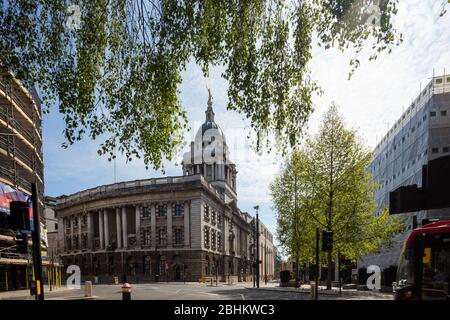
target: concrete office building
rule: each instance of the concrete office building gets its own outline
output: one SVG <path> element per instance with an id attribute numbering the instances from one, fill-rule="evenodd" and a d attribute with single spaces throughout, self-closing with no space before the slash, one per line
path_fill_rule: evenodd
<path id="1" fill-rule="evenodd" d="M 432 160 L 442 156 L 450 155 L 450 75 L 434 77 L 391 128 L 376 147 L 374 151 L 374 158 L 369 168 L 373 174 L 376 181 L 381 184 L 375 194 L 378 205 L 377 215 L 380 210 L 389 206 L 389 193 L 399 187 L 416 184 L 421 188 L 422 182 L 422 166 Z M 420 227 L 422 219 L 429 218 L 450 219 L 450 208 L 445 209 L 431 210 L 401 214 L 401 218 L 406 222 L 407 231 L 395 237 L 395 245 L 391 248 L 383 250 L 380 254 L 367 256 L 358 262 L 358 269 L 372 265 L 378 265 L 383 270 L 390 267 L 396 267 L 403 242 L 412 230 L 414 215 Z"/>

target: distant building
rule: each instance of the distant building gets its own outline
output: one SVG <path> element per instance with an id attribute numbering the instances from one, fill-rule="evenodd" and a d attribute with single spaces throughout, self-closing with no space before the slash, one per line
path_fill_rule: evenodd
<path id="1" fill-rule="evenodd" d="M 240 210 L 237 204 L 236 181 L 237 173 L 235 165 L 229 159 L 229 153 L 224 134 L 215 121 L 210 95 L 206 112 L 206 120 L 199 129 L 189 151 L 183 157 L 183 176 L 158 178 L 124 182 L 102 186 L 57 198 L 56 211 L 59 239 L 62 243 L 60 254 L 65 266 L 75 264 L 80 266 L 83 279 L 91 279 L 110 283 L 116 276 L 132 281 L 196 281 L 213 278 L 222 281 L 251 281 L 254 274 L 254 253 L 253 218 L 247 213 Z M 261 279 L 267 276 L 269 280 L 273 278 L 274 251 L 272 234 L 261 224 L 260 246 L 262 256 Z"/>
<path id="2" fill-rule="evenodd" d="M 56 198 L 47 196 L 44 199 L 44 213 L 46 225 L 48 246 L 48 255 L 57 255 L 61 248 L 61 242 L 58 236 L 58 221 L 55 215 Z"/>
<path id="3" fill-rule="evenodd" d="M 431 160 L 450 154 L 450 75 L 444 75 L 433 78 L 391 128 L 376 147 L 374 151 L 374 158 L 369 168 L 377 182 L 381 184 L 375 194 L 378 205 L 377 214 L 384 208 L 389 207 L 389 193 L 401 186 L 417 184 L 420 188 L 422 184 L 422 166 L 426 164 Z M 412 230 L 414 216 L 416 218 L 420 227 L 422 219 L 429 218 L 450 219 L 450 208 L 445 209 L 431 210 L 401 214 L 407 226 L 407 231 L 396 236 L 394 248 L 384 250 L 379 254 L 367 256 L 358 262 L 358 268 L 363 268 L 373 264 L 379 266 L 383 270 L 397 266 L 399 255 L 403 242 Z"/>

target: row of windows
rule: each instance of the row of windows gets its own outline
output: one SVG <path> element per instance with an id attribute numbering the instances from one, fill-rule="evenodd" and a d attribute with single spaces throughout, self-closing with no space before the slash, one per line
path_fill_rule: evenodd
<path id="1" fill-rule="evenodd" d="M 208 205 L 204 205 L 204 221 L 209 222 L 214 225 L 217 223 L 220 226 L 222 226 L 222 223 L 223 219 L 221 214 L 217 212 L 213 209 L 211 209 Z"/>
<path id="2" fill-rule="evenodd" d="M 184 214 L 184 205 L 182 204 L 173 204 L 172 207 L 172 215 L 175 216 L 183 216 Z M 159 205 L 155 207 L 156 216 L 159 217 L 166 217 L 167 215 L 167 205 Z M 150 207 L 144 206 L 142 209 L 142 217 L 147 218 L 151 216 L 151 211 Z"/>
<path id="3" fill-rule="evenodd" d="M 222 249 L 222 236 L 221 232 L 217 231 L 206 226 L 204 228 L 204 245 L 206 248 L 210 248 L 213 250 L 217 250 L 221 251 Z"/>
<path id="4" fill-rule="evenodd" d="M 81 234 L 81 243 L 80 245 L 79 239 L 79 235 L 77 234 L 72 237 L 70 236 L 66 236 L 65 241 L 65 248 L 70 251 L 70 250 L 87 249 L 88 247 L 88 238 L 86 233 Z"/>
<path id="5" fill-rule="evenodd" d="M 183 245 L 184 243 L 184 229 L 181 227 L 176 227 L 172 229 L 172 243 L 175 245 Z M 158 246 L 166 246 L 167 244 L 167 229 L 166 227 L 162 227 L 157 229 L 157 237 L 156 241 Z M 142 231 L 142 242 L 144 246 L 151 246 L 151 230 L 147 229 L 146 229 Z"/>
<path id="6" fill-rule="evenodd" d="M 447 116 L 447 110 L 441 110 L 440 112 L 440 116 L 445 116 L 443 117 Z M 430 111 L 430 117 L 435 117 L 437 116 L 437 112 L 435 111 Z"/>
<path id="7" fill-rule="evenodd" d="M 444 80 L 443 78 L 439 78 L 435 80 L 435 84 L 443 84 L 443 80 Z M 450 77 L 447 77 L 446 80 L 447 83 L 450 83 Z"/>
<path id="8" fill-rule="evenodd" d="M 408 161 L 405 167 L 401 167 L 403 168 L 395 174 L 392 175 L 391 178 L 388 179 L 383 182 L 378 188 L 378 190 L 382 189 L 385 185 L 386 186 L 391 182 L 398 178 L 400 178 L 401 174 L 406 172 L 406 171 L 417 163 L 418 163 L 421 158 L 427 155 L 427 149 L 425 152 L 418 155 L 417 158 L 412 160 L 413 161 Z M 435 149 L 437 148 L 432 148 L 432 153 Z M 448 150 L 450 149 L 445 149 Z M 373 174 L 373 169 L 372 172 Z"/>
<path id="9" fill-rule="evenodd" d="M 380 157 L 382 158 L 376 164 L 379 168 L 383 162 L 385 160 L 389 157 L 387 156 L 391 154 L 398 149 L 401 145 L 402 144 L 406 142 L 406 139 L 410 137 L 410 134 L 414 133 L 416 129 L 419 129 L 420 125 L 421 127 L 422 122 L 420 119 L 417 124 L 417 126 L 415 125 L 412 126 L 407 134 L 406 133 L 398 143 L 394 143 L 388 151 L 384 153 L 384 157 Z M 424 123 L 426 119 L 426 114 L 423 118 Z"/>
<path id="10" fill-rule="evenodd" d="M 75 228 L 77 228 L 79 223 L 78 222 L 79 216 L 75 215 L 72 216 L 64 218 L 64 223 L 66 228 L 71 228 L 72 226 Z M 81 217 L 81 223 L 82 227 L 88 226 L 87 225 L 87 214 L 83 214 Z M 56 228 L 57 230 L 57 227 Z"/>

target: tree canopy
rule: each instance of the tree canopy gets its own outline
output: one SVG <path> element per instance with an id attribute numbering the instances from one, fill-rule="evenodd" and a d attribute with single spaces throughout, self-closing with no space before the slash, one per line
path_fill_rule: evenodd
<path id="1" fill-rule="evenodd" d="M 223 76 L 229 83 L 227 109 L 239 112 L 250 121 L 252 130 L 256 133 L 255 145 L 257 150 L 270 146 L 270 135 L 275 135 L 282 150 L 298 145 L 304 125 L 313 109 L 311 96 L 321 91 L 310 75 L 308 64 L 314 39 L 323 47 L 354 48 L 357 55 L 366 43 L 373 47 L 373 59 L 380 52 L 400 42 L 401 38 L 392 25 L 392 17 L 396 12 L 397 0 L 304 0 L 294 1 L 272 0 L 95 0 L 0 0 L 0 65 L 10 70 L 28 86 L 37 85 L 47 110 L 55 103 L 65 119 L 65 147 L 88 135 L 92 139 L 107 137 L 99 144 L 99 153 L 114 157 L 116 148 L 129 159 L 142 156 L 146 164 L 160 169 L 164 158 L 171 159 L 182 140 L 180 132 L 187 127 L 186 114 L 178 97 L 181 75 L 190 60 L 195 60 L 207 77 L 211 65 L 224 66 Z M 356 55 L 351 64 L 356 68 L 359 63 Z"/>

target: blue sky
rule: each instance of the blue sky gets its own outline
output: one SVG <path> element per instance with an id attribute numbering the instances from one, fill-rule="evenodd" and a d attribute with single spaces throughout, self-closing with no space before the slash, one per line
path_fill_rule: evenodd
<path id="1" fill-rule="evenodd" d="M 325 94 L 315 99 L 315 110 L 308 124 L 309 133 L 316 132 L 322 115 L 333 100 L 338 105 L 349 125 L 357 129 L 369 147 L 374 147 L 402 112 L 419 93 L 420 85 L 425 86 L 434 72 L 441 75 L 445 67 L 450 74 L 450 13 L 440 18 L 439 13 L 444 2 L 432 0 L 401 0 L 394 26 L 403 33 L 404 42 L 390 54 L 384 53 L 375 61 L 367 61 L 371 50 L 364 50 L 360 59 L 362 64 L 351 80 L 347 80 L 352 52 L 342 52 L 333 49 L 326 51 L 314 46 L 311 65 L 312 77 L 318 81 Z M 204 78 L 200 69 L 192 62 L 184 73 L 180 96 L 183 106 L 186 110 L 192 131 L 186 134 L 186 142 L 193 140 L 196 130 L 204 120 L 207 98 L 207 86 L 211 88 L 216 121 L 225 133 L 232 157 L 237 166 L 238 174 L 237 182 L 238 204 L 241 210 L 254 213 L 253 207 L 258 204 L 262 221 L 274 233 L 276 229 L 276 219 L 271 204 L 268 186 L 278 172 L 281 161 L 273 154 L 256 155 L 243 137 L 249 125 L 240 115 L 232 111 L 226 111 L 227 97 L 227 83 L 220 76 L 222 70 L 218 67 L 213 69 L 209 78 Z M 97 142 L 89 140 L 79 142 L 67 149 L 62 149 L 64 122 L 56 109 L 44 116 L 43 127 L 46 195 L 56 196 L 73 193 L 84 189 L 114 182 L 114 164 L 97 155 Z M 161 172 L 146 170 L 142 162 L 137 160 L 127 164 L 120 156 L 116 162 L 117 181 L 122 181 L 163 176 Z M 181 166 L 173 163 L 165 162 L 166 176 L 181 175 Z"/>

